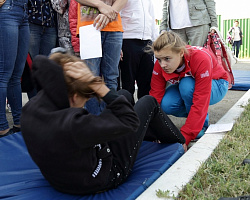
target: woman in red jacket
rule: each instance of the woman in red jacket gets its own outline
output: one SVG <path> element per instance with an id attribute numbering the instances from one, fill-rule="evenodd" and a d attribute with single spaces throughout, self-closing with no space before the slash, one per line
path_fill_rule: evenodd
<path id="1" fill-rule="evenodd" d="M 152 45 L 152 49 L 157 60 L 154 67 L 151 83 L 151 88 L 150 95 L 154 96 L 161 105 L 161 107 L 165 113 L 179 117 L 187 117 L 185 124 L 181 127 L 181 132 L 184 136 L 186 140 L 186 145 L 198 136 L 198 138 L 202 136 L 208 126 L 208 107 L 222 100 L 226 94 L 228 89 L 228 79 L 227 74 L 221 65 L 219 65 L 215 56 L 206 49 L 202 47 L 186 45 L 176 33 L 170 31 L 162 33 Z M 166 82 L 171 82 L 170 86 L 166 88 Z"/>

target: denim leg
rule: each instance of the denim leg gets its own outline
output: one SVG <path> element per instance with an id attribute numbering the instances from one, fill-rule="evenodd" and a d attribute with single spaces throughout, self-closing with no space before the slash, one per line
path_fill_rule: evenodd
<path id="1" fill-rule="evenodd" d="M 186 77 L 182 78 L 179 84 L 179 89 L 181 97 L 183 100 L 185 105 L 186 111 L 186 113 L 190 113 L 189 112 L 193 103 L 193 95 L 195 86 L 195 82 L 194 78 L 190 76 L 191 77 Z"/>
<path id="2" fill-rule="evenodd" d="M 122 43 L 122 33 L 120 32 L 101 32 L 101 35 L 102 49 L 103 54 L 102 58 L 87 59 L 86 62 L 89 67 L 96 76 L 103 76 L 105 82 L 108 88 L 112 89 L 112 88 L 116 90 L 117 88 L 117 79 L 119 75 L 118 64 L 119 64 L 120 54 Z M 106 104 L 102 101 L 99 103 L 95 98 L 91 98 L 87 103 L 86 101 L 86 106 L 85 106 L 88 111 L 89 112 L 96 115 L 99 115 L 102 110 L 104 109 L 105 105 Z"/>
<path id="3" fill-rule="evenodd" d="M 56 47 L 57 32 L 55 27 L 46 27 L 39 25 L 35 25 L 37 24 L 30 23 L 30 44 L 29 51 L 32 58 L 33 60 L 35 57 L 35 56 L 40 54 L 43 55 L 48 56 L 50 53 L 51 49 Z"/>
<path id="4" fill-rule="evenodd" d="M 0 8 L 0 28 L 1 32 L 0 37 L 0 130 L 4 130 L 9 128 L 6 116 L 5 108 L 6 104 L 6 97 L 7 97 L 11 107 L 14 122 L 15 126 L 20 124 L 20 117 L 22 105 L 21 87 L 20 82 L 21 77 L 25 64 L 26 57 L 27 57 L 29 41 L 29 33 L 28 20 L 26 10 L 26 1 L 15 1 L 7 0 L 5 4 Z"/>
<path id="5" fill-rule="evenodd" d="M 91 98 L 86 102 L 85 107 L 88 111 L 88 112 L 92 114 L 99 115 L 101 112 L 100 104 L 96 98 Z M 86 59 L 85 61 L 88 66 L 91 70 L 95 76 L 101 76 L 100 71 L 100 66 L 101 58 L 95 58 L 91 59 Z M 101 104 L 105 104 L 104 102 Z"/>
<path id="6" fill-rule="evenodd" d="M 164 96 L 161 103 L 161 106 L 163 110 L 166 114 L 170 114 L 175 116 L 178 117 L 187 117 L 193 103 L 192 102 L 194 89 L 195 81 L 192 77 L 186 77 L 182 79 L 178 85 L 172 85 L 167 88 Z M 212 87 L 211 91 L 210 104 L 208 105 L 212 105 L 217 103 L 223 99 L 226 94 L 228 90 L 228 82 L 222 79 L 218 80 L 212 80 Z M 204 127 L 208 127 L 209 120 L 209 116 L 208 113 L 206 119 L 204 123 Z"/>
<path id="7" fill-rule="evenodd" d="M 171 115 L 178 117 L 187 117 L 186 107 L 182 98 L 179 91 L 179 85 L 177 84 L 175 85 L 171 85 L 168 87 L 167 88 L 161 102 L 161 107 L 166 114 Z"/>
<path id="8" fill-rule="evenodd" d="M 42 26 L 37 25 L 32 23 L 29 23 L 30 32 L 30 36 L 29 51 L 31 58 L 34 59 L 36 55 L 39 55 L 40 49 L 40 43 L 42 35 Z"/>
<path id="9" fill-rule="evenodd" d="M 195 84 L 195 82 L 194 78 L 190 77 L 186 77 L 182 79 L 181 80 L 179 86 L 179 90 L 181 94 L 181 96 L 184 101 L 184 103 L 186 108 L 186 112 L 189 113 L 192 105 L 193 103 L 193 96 Z M 208 112 L 203 126 L 203 127 L 207 128 L 209 123 L 209 116 Z"/>
<path id="10" fill-rule="evenodd" d="M 121 32 L 102 32 L 102 44 L 103 56 L 101 60 L 101 64 L 100 69 L 101 74 L 104 78 L 104 80 L 108 88 L 112 88 L 116 90 L 117 88 L 117 79 L 119 75 L 118 64 L 119 66 L 121 48 L 122 46 L 122 41 L 123 33 Z"/>
<path id="11" fill-rule="evenodd" d="M 220 80 L 212 80 L 212 88 L 211 92 L 210 103 L 209 105 L 213 105 L 221 101 L 225 96 L 228 90 L 228 83 L 229 85 L 228 81 L 227 81 L 223 79 L 218 79 Z"/>
<path id="12" fill-rule="evenodd" d="M 242 41 L 237 41 L 235 42 L 236 44 L 236 57 L 238 58 L 240 46 L 240 42 Z"/>
<path id="13" fill-rule="evenodd" d="M 56 47 L 57 37 L 57 31 L 56 27 L 43 27 L 43 33 L 40 43 L 40 54 L 48 56 L 50 54 L 51 50 L 52 49 Z"/>
<path id="14" fill-rule="evenodd" d="M 25 25 L 19 28 L 19 33 L 18 48 L 16 60 L 13 73 L 10 80 L 9 81 L 7 92 L 7 96 L 12 112 L 13 120 L 15 125 L 20 125 L 20 117 L 22 106 L 22 97 L 21 82 L 21 78 L 25 64 L 28 51 L 28 43 L 27 41 L 29 37 L 29 33 L 28 24 Z"/>
<path id="15" fill-rule="evenodd" d="M 213 105 L 221 101 L 225 96 L 228 90 L 228 82 L 226 80 L 222 79 L 218 80 L 212 80 L 212 87 L 211 91 L 210 104 L 208 105 Z M 203 126 L 204 127 L 206 127 L 206 129 L 209 125 L 209 114 L 208 112 Z"/>

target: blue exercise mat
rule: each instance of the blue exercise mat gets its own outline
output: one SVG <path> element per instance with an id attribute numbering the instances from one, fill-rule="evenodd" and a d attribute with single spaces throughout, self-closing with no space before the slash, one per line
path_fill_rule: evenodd
<path id="1" fill-rule="evenodd" d="M 28 152 L 21 133 L 19 133 L 0 138 L 0 199 L 13 200 L 49 200 L 53 199 L 64 200 L 106 200 L 117 199 L 121 200 L 126 199 L 135 199 L 144 191 L 181 156 L 183 155 L 184 151 L 182 145 L 178 143 L 172 144 L 159 144 L 151 142 L 143 142 L 138 156 L 132 171 L 126 182 L 115 189 L 107 191 L 103 193 L 92 195 L 83 196 L 66 194 L 59 192 L 52 188 L 44 178 L 36 164 L 32 160 Z"/>
<path id="2" fill-rule="evenodd" d="M 234 79 L 235 83 L 232 87 L 231 90 L 239 90 L 246 91 L 250 89 L 250 71 L 237 70 L 233 70 Z"/>

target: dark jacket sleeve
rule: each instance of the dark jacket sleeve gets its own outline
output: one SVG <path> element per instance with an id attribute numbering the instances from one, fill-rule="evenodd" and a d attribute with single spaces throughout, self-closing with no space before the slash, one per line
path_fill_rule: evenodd
<path id="1" fill-rule="evenodd" d="M 83 148 L 92 146 L 96 144 L 101 143 L 107 142 L 115 139 L 123 135 L 128 134 L 133 134 L 136 132 L 139 125 L 139 121 L 138 117 L 133 108 L 133 107 L 127 100 L 124 96 L 118 96 L 115 91 L 111 91 L 103 98 L 107 104 L 106 109 L 98 116 L 90 114 L 82 115 L 76 112 L 71 118 L 71 128 L 72 136 L 75 141 L 79 146 Z"/>

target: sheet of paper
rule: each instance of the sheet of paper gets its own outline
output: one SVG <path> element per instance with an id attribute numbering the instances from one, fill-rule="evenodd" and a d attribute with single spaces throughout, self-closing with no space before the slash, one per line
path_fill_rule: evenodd
<path id="1" fill-rule="evenodd" d="M 223 132 L 230 131 L 232 129 L 233 125 L 233 123 L 230 123 L 226 124 L 211 124 L 208 128 L 205 133 L 214 133 Z"/>
<path id="2" fill-rule="evenodd" d="M 101 35 L 101 32 L 98 30 L 92 25 L 86 25 L 88 26 L 84 26 L 80 27 L 79 31 L 80 43 L 80 55 L 81 59 L 88 59 L 93 58 L 102 57 Z"/>

